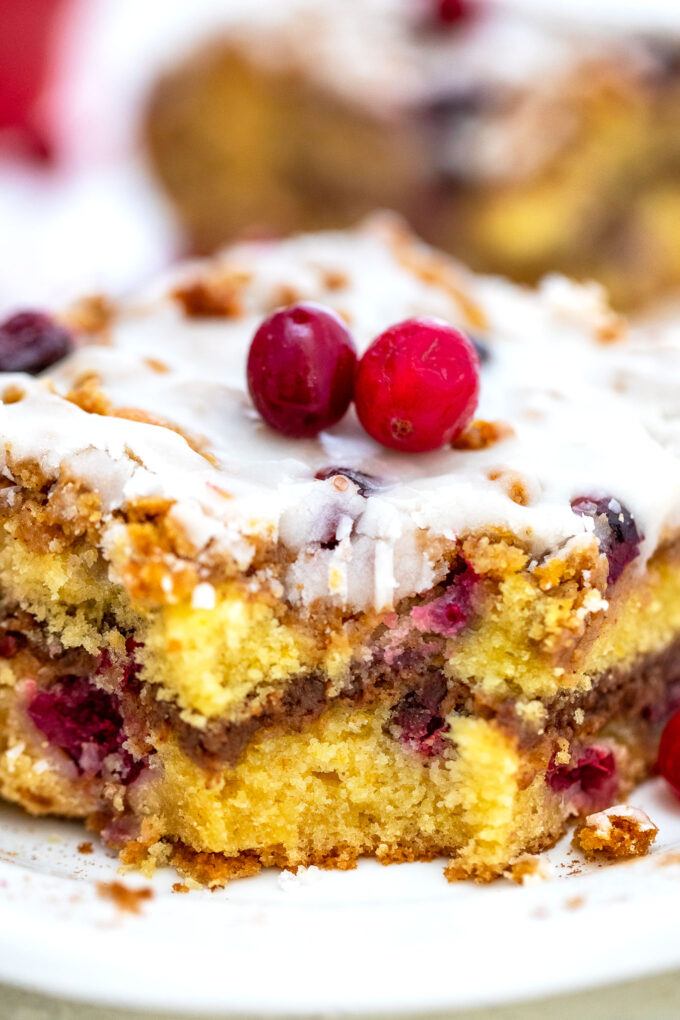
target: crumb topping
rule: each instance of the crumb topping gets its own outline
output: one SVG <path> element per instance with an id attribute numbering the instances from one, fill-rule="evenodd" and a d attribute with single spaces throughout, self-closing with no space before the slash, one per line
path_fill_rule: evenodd
<path id="1" fill-rule="evenodd" d="M 573 841 L 575 846 L 581 850 L 586 858 L 592 860 L 604 859 L 610 860 L 647 855 L 657 836 L 658 828 L 643 810 L 625 804 L 613 806 L 603 811 L 587 816 L 584 823 L 577 828 Z"/>
<path id="2" fill-rule="evenodd" d="M 482 450 L 514 435 L 514 429 L 507 423 L 500 421 L 490 422 L 478 419 L 471 422 L 462 434 L 452 441 L 452 448 L 459 450 Z"/>
<path id="3" fill-rule="evenodd" d="M 120 911 L 135 914 L 140 914 L 142 904 L 154 897 L 151 888 L 131 888 L 118 881 L 111 882 L 98 882 L 96 887 L 98 895 L 103 899 L 110 900 Z"/>
<path id="4" fill-rule="evenodd" d="M 303 236 L 280 242 L 240 244 L 209 261 L 182 268 L 134 301 L 113 310 L 97 301 L 81 319 L 90 331 L 86 341 L 47 376 L 6 375 L 0 414 L 5 441 L 0 457 L 7 503 L 26 485 L 50 502 L 49 526 L 88 537 L 140 599 L 177 598 L 213 577 L 255 570 L 266 559 L 278 563 L 285 596 L 294 605 L 312 607 L 319 599 L 355 610 L 387 610 L 400 599 L 432 587 L 438 547 L 453 539 L 474 544 L 481 559 L 484 536 L 500 535 L 511 549 L 487 566 L 501 576 L 511 560 L 534 563 L 534 578 L 547 593 L 573 580 L 581 595 L 574 627 L 603 611 L 609 549 L 597 535 L 598 522 L 571 509 L 577 496 L 603 493 L 632 512 L 642 540 L 629 570 L 642 569 L 663 535 L 673 531 L 680 484 L 673 362 L 666 357 L 674 341 L 664 336 L 637 337 L 633 330 L 605 349 L 595 336 L 603 317 L 601 293 L 553 279 L 535 293 L 495 280 L 474 278 L 450 260 L 413 240 L 402 226 L 381 218 L 352 231 Z M 488 356 L 482 366 L 479 417 L 452 448 L 414 457 L 382 448 L 362 432 L 351 410 L 340 423 L 305 441 L 274 434 L 264 426 L 245 393 L 246 355 L 253 333 L 284 288 L 348 314 L 360 353 L 387 326 L 413 315 L 442 318 L 463 331 L 482 328 Z M 45 505 L 22 515 L 24 534 L 46 520 Z M 334 465 L 342 465 L 349 480 L 341 489 L 332 479 Z M 351 478 L 374 479 L 369 488 Z"/>

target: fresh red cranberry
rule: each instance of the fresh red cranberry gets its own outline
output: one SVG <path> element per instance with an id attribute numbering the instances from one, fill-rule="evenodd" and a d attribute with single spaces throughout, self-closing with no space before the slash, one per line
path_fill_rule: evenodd
<path id="1" fill-rule="evenodd" d="M 0 372 L 24 372 L 36 374 L 46 369 L 67 355 L 73 347 L 73 339 L 68 331 L 46 315 L 31 310 L 15 314 L 0 324 Z"/>
<path id="2" fill-rule="evenodd" d="M 445 735 L 451 729 L 441 712 L 441 707 L 447 691 L 446 679 L 442 676 L 434 676 L 425 682 L 421 690 L 409 692 L 397 704 L 392 711 L 390 729 L 394 730 L 397 737 L 408 747 L 424 757 L 433 757 L 442 753 L 446 745 Z"/>
<path id="3" fill-rule="evenodd" d="M 448 443 L 462 432 L 471 419 L 477 406 L 479 387 L 479 360 L 472 344 L 462 333 L 438 319 L 413 318 L 391 327 L 377 338 L 364 353 L 357 370 L 355 385 L 355 401 L 358 416 L 367 432 L 385 446 L 408 452 L 422 452 L 436 449 Z"/>
<path id="4" fill-rule="evenodd" d="M 118 760 L 113 770 L 122 783 L 130 783 L 140 774 L 142 763 L 135 760 L 123 746 L 126 738 L 119 702 L 116 696 L 96 687 L 88 678 L 80 676 L 64 676 L 48 688 L 38 691 L 28 705 L 27 712 L 34 725 L 41 731 L 52 745 L 59 748 L 71 757 L 81 774 L 100 775 L 109 755 L 118 754 Z"/>
<path id="5" fill-rule="evenodd" d="M 658 771 L 680 797 L 680 711 L 671 717 L 665 726 L 660 741 L 657 764 Z"/>
<path id="6" fill-rule="evenodd" d="M 579 756 L 575 766 L 569 765 L 556 766 L 553 761 L 548 769 L 547 780 L 552 790 L 556 792 L 563 792 L 577 786 L 579 790 L 587 794 L 595 794 L 600 793 L 615 774 L 616 766 L 613 753 L 606 747 L 591 746 L 585 748 Z"/>
<path id="7" fill-rule="evenodd" d="M 613 497 L 580 497 L 572 501 L 572 510 L 580 516 L 589 516 L 595 520 L 595 534 L 599 541 L 602 552 L 607 556 L 609 564 L 608 583 L 614 583 L 620 576 L 626 566 L 639 555 L 639 546 L 643 536 L 639 532 L 632 514 L 626 507 Z"/>
<path id="8" fill-rule="evenodd" d="M 470 0 L 432 0 L 432 16 L 435 23 L 446 26 L 451 26 L 456 25 L 468 19 L 472 13 L 473 5 Z"/>
<path id="9" fill-rule="evenodd" d="M 275 312 L 260 325 L 251 344 L 247 366 L 248 386 L 253 403 L 264 420 L 273 428 L 289 437 L 309 437 L 339 421 L 351 402 L 356 358 L 356 350 L 353 339 L 341 319 L 331 310 L 312 303 L 301 303 Z"/>

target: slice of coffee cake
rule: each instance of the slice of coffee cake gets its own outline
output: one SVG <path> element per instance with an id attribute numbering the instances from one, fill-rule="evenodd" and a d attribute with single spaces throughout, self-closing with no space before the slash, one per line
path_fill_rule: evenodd
<path id="1" fill-rule="evenodd" d="M 680 27 L 653 4 L 618 5 L 608 28 L 603 3 L 567 13 L 575 5 L 533 4 L 533 12 L 483 0 L 290 0 L 284 4 L 227 4 L 196 48 L 160 77 L 150 102 L 146 133 L 153 166 L 199 251 L 208 251 L 248 230 L 276 232 L 345 226 L 380 204 L 399 210 L 426 239 L 466 259 L 474 268 L 532 282 L 548 270 L 603 281 L 619 306 L 631 306 L 679 285 L 680 255 L 676 239 L 680 225 L 680 133 L 676 127 L 680 90 Z"/>
<path id="2" fill-rule="evenodd" d="M 73 340 L 43 317 L 27 315 L 0 328 L 2 365 L 15 370 L 0 377 L 2 428 L 0 690 L 0 788 L 30 812 L 84 817 L 127 862 L 166 861 L 210 884 L 269 865 L 351 865 L 364 853 L 386 862 L 450 856 L 449 877 L 494 878 L 519 854 L 552 845 L 571 818 L 616 804 L 654 762 L 659 731 L 680 695 L 680 476 L 677 389 L 680 379 L 680 338 L 636 335 L 608 310 L 598 289 L 549 278 L 536 292 L 469 275 L 386 220 L 354 230 L 235 247 L 210 261 L 186 265 L 136 300 L 117 307 L 91 300 L 69 316 Z M 326 328 L 327 351 L 373 352 L 360 362 L 355 393 L 361 420 L 373 433 L 381 408 L 400 399 L 396 379 L 429 328 L 438 339 L 409 364 L 416 400 L 385 441 L 398 447 L 435 419 L 439 382 L 416 374 L 451 353 L 456 361 L 457 424 L 441 448 L 407 453 L 375 442 L 350 407 L 351 373 L 311 375 L 304 399 L 272 370 L 251 374 L 251 389 L 268 415 L 260 383 L 274 377 L 289 408 L 329 386 L 343 398 L 285 436 L 265 425 L 248 395 L 246 374 L 252 337 L 268 335 L 278 307 L 289 306 L 280 364 L 293 362 L 308 329 Z M 383 378 L 375 360 L 397 333 L 406 345 Z M 253 343 L 250 370 L 262 351 Z"/>

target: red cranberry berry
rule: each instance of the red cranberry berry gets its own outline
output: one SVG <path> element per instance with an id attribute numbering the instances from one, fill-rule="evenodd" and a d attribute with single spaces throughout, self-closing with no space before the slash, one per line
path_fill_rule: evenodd
<path id="1" fill-rule="evenodd" d="M 578 784 L 579 789 L 585 793 L 599 793 L 614 776 L 616 769 L 616 765 L 613 753 L 607 748 L 594 745 L 584 749 L 579 756 L 575 764 L 558 766 L 551 762 L 547 774 L 547 780 L 552 790 L 556 792 L 563 792 Z"/>
<path id="2" fill-rule="evenodd" d="M 352 337 L 341 319 L 331 310 L 312 303 L 301 303 L 275 312 L 260 325 L 251 344 L 247 366 L 248 387 L 254 404 L 261 416 L 273 428 L 290 437 L 309 437 L 334 424 L 345 414 L 351 400 L 356 359 L 356 350 Z"/>
<path id="3" fill-rule="evenodd" d="M 680 712 L 676 712 L 668 721 L 662 733 L 659 748 L 657 764 L 658 771 L 674 790 L 676 794 L 680 797 Z"/>
<path id="4" fill-rule="evenodd" d="M 599 541 L 601 550 L 607 556 L 609 563 L 608 583 L 614 583 L 620 576 L 624 569 L 639 553 L 639 545 L 642 539 L 632 514 L 626 507 L 613 497 L 596 498 L 592 497 L 580 497 L 572 501 L 572 510 L 580 516 L 591 516 L 595 523 L 595 534 Z"/>
<path id="5" fill-rule="evenodd" d="M 42 160 L 51 158 L 53 126 L 45 108 L 44 97 L 49 93 L 54 77 L 54 61 L 55 45 L 58 41 L 62 10 L 66 5 L 64 0 L 4 0 L 0 5 L 0 129 L 7 132 L 7 141 L 24 155 Z"/>
<path id="6" fill-rule="evenodd" d="M 355 469 L 343 467 L 330 467 L 318 471 L 315 475 L 315 479 L 320 480 L 326 480 L 341 475 L 353 483 L 357 488 L 359 495 L 366 497 L 384 488 L 385 484 L 375 476 Z"/>
<path id="7" fill-rule="evenodd" d="M 0 637 L 0 658 L 5 659 L 10 659 L 16 656 L 24 642 L 23 636 L 19 634 L 10 632 L 4 632 Z"/>
<path id="8" fill-rule="evenodd" d="M 0 372 L 24 372 L 36 374 L 56 363 L 68 354 L 74 345 L 70 332 L 47 316 L 38 312 L 26 311 L 15 314 L 0 324 Z"/>
<path id="9" fill-rule="evenodd" d="M 434 675 L 426 680 L 420 690 L 407 693 L 392 709 L 389 729 L 395 737 L 412 750 L 427 758 L 441 754 L 446 749 L 446 735 L 450 729 L 441 707 L 447 692 L 446 679 L 441 675 Z"/>
<path id="10" fill-rule="evenodd" d="M 435 23 L 446 26 L 451 26 L 456 25 L 463 21 L 467 20 L 472 11 L 472 5 L 471 0 L 433 0 L 432 5 L 432 17 Z"/>
<path id="11" fill-rule="evenodd" d="M 50 743 L 63 751 L 73 760 L 81 774 L 101 775 L 109 755 L 116 755 L 115 772 L 122 783 L 130 783 L 136 779 L 142 767 L 142 763 L 134 759 L 123 746 L 126 736 L 118 698 L 113 694 L 104 691 L 92 684 L 88 678 L 79 676 L 63 676 L 48 688 L 37 692 L 28 706 L 27 712 L 34 725 L 42 732 Z"/>
<path id="12" fill-rule="evenodd" d="M 470 612 L 472 593 L 479 577 L 467 563 L 464 569 L 449 578 L 444 593 L 432 601 L 416 606 L 411 610 L 410 617 L 416 629 L 423 633 L 430 633 L 450 637 L 455 636 L 466 624 Z"/>
<path id="13" fill-rule="evenodd" d="M 413 318 L 391 327 L 377 338 L 365 352 L 359 364 L 355 382 L 355 404 L 360 421 L 370 435 L 385 446 L 408 452 L 422 452 L 436 449 L 448 443 L 462 432 L 471 419 L 477 406 L 479 387 L 479 359 L 472 344 L 462 333 L 438 319 Z"/>

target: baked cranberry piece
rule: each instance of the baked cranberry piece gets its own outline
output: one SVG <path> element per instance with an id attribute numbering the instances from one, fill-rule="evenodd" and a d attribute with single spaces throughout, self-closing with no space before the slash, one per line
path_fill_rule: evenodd
<path id="1" fill-rule="evenodd" d="M 469 0 L 433 0 L 432 5 L 432 17 L 435 23 L 444 26 L 452 26 L 457 25 L 469 18 L 473 10 L 473 3 Z"/>
<path id="2" fill-rule="evenodd" d="M 73 348 L 73 340 L 69 331 L 41 312 L 25 311 L 13 315 L 0 324 L 0 372 L 22 372 L 36 374 L 48 368 L 66 356 Z"/>
<path id="3" fill-rule="evenodd" d="M 616 765 L 613 753 L 606 747 L 591 746 L 585 748 L 578 757 L 576 765 L 556 766 L 553 761 L 549 767 L 547 774 L 547 780 L 552 790 L 556 792 L 563 792 L 575 787 L 587 794 L 596 794 L 602 792 L 614 775 L 616 770 Z"/>
<path id="4" fill-rule="evenodd" d="M 657 764 L 658 771 L 674 790 L 676 794 L 680 797 L 680 712 L 676 712 L 666 724 L 662 733 L 659 748 Z"/>
<path id="5" fill-rule="evenodd" d="M 11 659 L 18 653 L 25 643 L 25 639 L 22 634 L 7 631 L 0 634 L 0 659 Z"/>
<path id="6" fill-rule="evenodd" d="M 589 516 L 595 520 L 595 533 L 600 543 L 601 551 L 607 556 L 609 563 L 608 583 L 614 583 L 620 576 L 626 566 L 639 555 L 639 546 L 643 537 L 638 530 L 632 513 L 615 498 L 606 496 L 601 498 L 587 496 L 578 498 L 572 501 L 571 506 L 573 511 L 580 516 Z"/>
<path id="7" fill-rule="evenodd" d="M 472 568 L 466 565 L 462 571 L 452 577 L 442 595 L 427 603 L 414 607 L 411 611 L 411 619 L 416 629 L 424 633 L 432 633 L 447 637 L 453 637 L 465 626 L 470 610 L 472 591 L 479 577 Z"/>
<path id="8" fill-rule="evenodd" d="M 277 311 L 262 323 L 255 334 L 249 352 L 247 367 L 248 386 L 253 403 L 264 420 L 274 429 L 290 437 L 310 437 L 339 421 L 345 413 L 352 398 L 356 353 L 354 342 L 344 323 L 333 311 L 313 303 L 301 303 Z"/>
<path id="9" fill-rule="evenodd" d="M 401 742 L 424 757 L 433 757 L 442 753 L 446 745 L 445 735 L 451 729 L 441 712 L 442 704 L 447 692 L 446 679 L 442 676 L 435 676 L 426 681 L 421 690 L 407 693 L 397 704 L 392 711 L 390 728 Z"/>
<path id="10" fill-rule="evenodd" d="M 113 770 L 122 783 L 131 783 L 139 774 L 143 763 L 135 760 L 123 746 L 126 735 L 117 697 L 95 686 L 85 676 L 64 676 L 48 688 L 38 691 L 29 703 L 27 712 L 34 725 L 43 733 L 49 742 L 70 756 L 81 774 L 101 775 L 106 759 L 113 754 L 119 755 Z"/>
<path id="11" fill-rule="evenodd" d="M 461 433 L 471 420 L 477 405 L 479 389 L 479 360 L 473 345 L 465 335 L 439 319 L 413 318 L 393 326 L 375 339 L 361 358 L 355 379 L 355 403 L 358 416 L 366 431 L 381 444 L 404 452 L 422 452 L 434 450 L 448 443 Z"/>
<path id="12" fill-rule="evenodd" d="M 357 486 L 358 491 L 361 496 L 367 496 L 385 487 L 376 476 L 350 468 L 340 467 L 330 467 L 318 471 L 315 475 L 315 479 L 320 480 L 327 480 L 338 475 L 340 475 L 346 478 Z"/>

